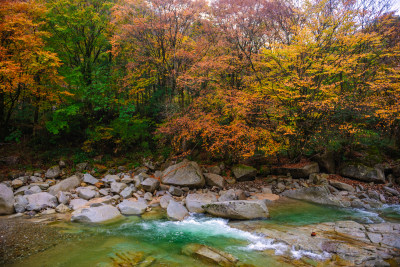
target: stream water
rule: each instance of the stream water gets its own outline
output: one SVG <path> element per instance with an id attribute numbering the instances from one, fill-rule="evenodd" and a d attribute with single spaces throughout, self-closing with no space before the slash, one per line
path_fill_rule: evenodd
<path id="1" fill-rule="evenodd" d="M 295 251 L 283 244 L 251 232 L 237 229 L 228 220 L 200 215 L 193 215 L 181 222 L 168 221 L 160 210 L 154 210 L 142 217 L 131 216 L 120 222 L 109 225 L 94 226 L 71 223 L 57 223 L 52 226 L 82 236 L 77 240 L 64 243 L 15 263 L 13 266 L 113 266 L 117 261 L 120 254 L 123 258 L 130 257 L 129 261 L 142 260 L 149 256 L 154 257 L 154 266 L 212 266 L 204 263 L 182 253 L 182 248 L 191 243 L 198 243 L 214 247 L 232 254 L 242 262 L 256 266 L 293 266 L 282 261 L 282 254 L 295 259 L 305 256 L 316 259 L 323 259 L 325 255 L 318 255 L 302 251 Z M 400 222 L 400 206 L 386 206 L 375 213 L 352 209 L 342 209 L 289 200 L 269 207 L 271 219 L 260 221 L 254 221 L 255 224 L 268 226 L 289 225 L 295 227 L 312 223 L 331 222 L 341 220 L 353 220 L 363 223 L 377 223 L 385 221 L 393 221 Z"/>

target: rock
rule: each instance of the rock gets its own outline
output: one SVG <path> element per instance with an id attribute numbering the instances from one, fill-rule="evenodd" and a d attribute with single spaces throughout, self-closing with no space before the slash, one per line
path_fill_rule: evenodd
<path id="1" fill-rule="evenodd" d="M 132 197 L 133 189 L 131 187 L 127 187 L 121 191 L 120 196 L 124 199 L 126 199 Z"/>
<path id="2" fill-rule="evenodd" d="M 187 209 L 180 203 L 173 201 L 175 200 L 170 200 L 170 201 L 167 208 L 167 215 L 170 220 L 179 221 L 183 220 L 185 217 L 189 215 L 189 213 Z"/>
<path id="3" fill-rule="evenodd" d="M 266 205 L 275 201 L 279 200 L 280 196 L 275 194 L 269 193 L 256 193 L 251 196 L 250 199 L 255 200 L 257 200 L 264 201 L 264 202 Z"/>
<path id="4" fill-rule="evenodd" d="M 183 192 L 181 188 L 173 186 L 170 186 L 169 190 L 168 191 L 171 195 L 180 197 L 181 196 L 183 195 Z"/>
<path id="5" fill-rule="evenodd" d="M 80 163 L 76 165 L 76 171 L 80 172 L 84 172 L 83 171 L 88 169 L 89 165 L 87 162 L 82 162 L 84 163 Z"/>
<path id="6" fill-rule="evenodd" d="M 212 215 L 225 218 L 232 219 L 246 219 L 268 218 L 269 214 L 267 207 L 263 201 L 239 200 L 233 200 L 235 201 L 216 202 L 204 205 L 202 207 L 206 212 Z"/>
<path id="7" fill-rule="evenodd" d="M 118 182 L 120 181 L 120 177 L 117 175 L 111 175 L 109 174 L 107 175 L 103 178 L 102 179 L 103 182 L 107 184 L 110 184 L 114 182 Z"/>
<path id="8" fill-rule="evenodd" d="M 292 190 L 287 190 L 281 195 L 283 196 L 296 199 L 308 201 L 315 203 L 322 204 L 337 206 L 344 207 L 348 207 L 349 205 L 348 203 L 341 201 L 341 199 L 331 194 L 327 186 L 314 186 L 316 187 L 311 187 Z"/>
<path id="9" fill-rule="evenodd" d="M 325 153 L 317 155 L 315 158 L 321 170 L 326 172 L 330 174 L 334 174 L 336 169 L 336 166 L 333 152 L 325 152 Z"/>
<path id="10" fill-rule="evenodd" d="M 46 208 L 54 208 L 58 205 L 57 198 L 54 196 L 46 192 L 40 192 L 42 193 L 37 193 L 29 195 L 25 195 L 28 202 L 28 204 L 25 209 L 31 211 L 29 210 L 39 211 Z"/>
<path id="11" fill-rule="evenodd" d="M 83 182 L 84 182 L 88 184 L 94 185 L 100 181 L 94 177 L 90 174 L 89 173 L 85 173 L 83 177 Z"/>
<path id="12" fill-rule="evenodd" d="M 9 157 L 4 157 L 0 158 L 0 163 L 3 163 L 8 166 L 14 165 L 18 164 L 19 160 L 19 156 L 7 156 Z"/>
<path id="13" fill-rule="evenodd" d="M 81 199 L 74 199 L 70 201 L 69 207 L 73 210 L 77 210 L 82 207 L 86 205 L 88 202 L 87 200 Z"/>
<path id="14" fill-rule="evenodd" d="M 150 192 L 146 192 L 143 197 L 145 200 L 150 201 L 154 198 L 153 197 L 151 193 Z"/>
<path id="15" fill-rule="evenodd" d="M 112 182 L 111 185 L 111 191 L 112 193 L 116 193 L 118 194 L 124 189 L 127 187 L 127 184 L 123 183 L 116 182 Z"/>
<path id="16" fill-rule="evenodd" d="M 41 188 L 38 186 L 29 186 L 29 190 L 28 188 L 25 192 L 24 191 L 25 195 L 30 195 L 42 192 Z"/>
<path id="17" fill-rule="evenodd" d="M 134 179 L 129 176 L 124 176 L 121 180 L 122 183 L 124 183 L 128 184 L 134 182 Z"/>
<path id="18" fill-rule="evenodd" d="M 67 204 L 69 202 L 70 198 L 70 195 L 72 194 L 63 191 L 59 191 L 56 196 L 58 200 L 59 203 L 63 204 Z"/>
<path id="19" fill-rule="evenodd" d="M 160 183 L 157 179 L 151 178 L 146 178 L 141 184 L 142 188 L 147 192 L 154 192 L 159 187 Z"/>
<path id="20" fill-rule="evenodd" d="M 58 178 L 61 174 L 61 170 L 59 166 L 57 165 L 58 166 L 54 166 L 48 169 L 45 175 L 46 178 L 51 179 Z"/>
<path id="21" fill-rule="evenodd" d="M 162 177 L 162 182 L 165 184 L 177 186 L 199 187 L 203 187 L 205 183 L 205 180 L 199 166 L 196 162 L 184 161 L 182 162 L 171 166 L 164 170 Z"/>
<path id="22" fill-rule="evenodd" d="M 61 168 L 65 168 L 66 166 L 66 165 L 65 161 L 61 160 L 59 162 L 59 167 Z"/>
<path id="23" fill-rule="evenodd" d="M 186 255 L 194 257 L 206 262 L 207 263 L 215 264 L 221 266 L 240 266 L 236 264 L 238 260 L 235 257 L 228 253 L 221 251 L 221 250 L 204 245 L 200 244 L 188 244 L 182 249 L 182 253 Z"/>
<path id="24" fill-rule="evenodd" d="M 59 204 L 56 208 L 56 210 L 55 208 L 56 212 L 61 213 L 66 213 L 70 211 L 69 207 L 67 205 L 63 204 Z"/>
<path id="25" fill-rule="evenodd" d="M 82 187 L 77 189 L 78 196 L 83 199 L 88 200 L 94 198 L 96 194 L 96 191 L 90 189 L 88 188 Z"/>
<path id="26" fill-rule="evenodd" d="M 110 188 L 103 188 L 105 189 L 100 189 L 99 191 L 100 195 L 106 196 L 110 194 Z"/>
<path id="27" fill-rule="evenodd" d="M 246 197 L 243 192 L 244 191 L 240 190 L 229 189 L 229 190 L 224 192 L 220 192 L 221 194 L 221 195 L 218 200 L 220 202 L 234 200 L 242 200 L 246 199 Z"/>
<path id="28" fill-rule="evenodd" d="M 58 192 L 63 191 L 69 191 L 79 186 L 81 181 L 80 180 L 77 175 L 74 175 L 61 181 L 55 185 L 51 186 L 48 191 L 49 193 L 53 195 L 57 195 Z"/>
<path id="29" fill-rule="evenodd" d="M 213 187 L 211 186 L 216 186 L 220 188 L 224 188 L 226 184 L 225 179 L 221 176 L 217 174 L 211 173 L 206 173 L 204 174 L 205 180 L 207 185 Z"/>
<path id="30" fill-rule="evenodd" d="M 31 183 L 30 186 L 37 186 L 42 190 L 47 190 L 49 188 L 49 184 L 45 182 L 34 182 L 36 183 Z"/>
<path id="31" fill-rule="evenodd" d="M 385 191 L 394 196 L 399 196 L 400 194 L 396 189 L 385 186 L 383 186 L 383 189 L 385 189 Z"/>
<path id="32" fill-rule="evenodd" d="M 257 172 L 258 171 L 254 168 L 250 166 L 244 165 L 240 164 L 242 165 L 237 165 L 233 167 L 232 166 L 232 171 L 237 181 L 245 181 L 254 180 L 256 176 Z"/>
<path id="33" fill-rule="evenodd" d="M 216 195 L 210 192 L 206 193 L 201 193 L 203 194 L 198 193 L 188 194 L 185 201 L 186 201 L 186 206 L 190 213 L 191 212 L 199 213 L 203 213 L 205 212 L 203 208 L 202 207 L 203 205 L 212 203 L 217 201 Z"/>
<path id="34" fill-rule="evenodd" d="M 40 213 L 43 215 L 48 215 L 55 214 L 56 213 L 55 209 L 46 209 Z"/>
<path id="35" fill-rule="evenodd" d="M 136 201 L 129 200 L 125 200 L 123 201 L 118 205 L 118 207 L 122 214 L 127 215 L 139 215 L 143 214 L 146 210 L 148 206 L 147 202 L 143 199 L 141 198 Z"/>
<path id="36" fill-rule="evenodd" d="M 348 191 L 349 192 L 353 192 L 355 191 L 354 187 L 348 184 L 333 180 L 329 181 L 330 185 L 340 190 Z"/>
<path id="37" fill-rule="evenodd" d="M 310 174 L 317 173 L 319 172 L 319 167 L 318 163 L 314 162 L 310 162 L 301 167 L 286 167 L 274 168 L 273 170 L 278 174 L 283 175 L 290 174 L 292 178 L 306 178 L 310 176 Z"/>
<path id="38" fill-rule="evenodd" d="M 328 181 L 329 175 L 324 173 L 313 173 L 309 175 L 309 182 L 310 182 L 316 185 L 321 185 L 328 184 Z"/>
<path id="39" fill-rule="evenodd" d="M 27 204 L 28 206 L 28 202 L 25 196 L 24 196 L 18 195 L 20 196 L 16 196 L 14 200 L 15 200 L 14 205 L 15 212 L 20 213 L 24 212 L 26 209 Z"/>
<path id="40" fill-rule="evenodd" d="M 103 223 L 108 221 L 115 220 L 121 218 L 121 214 L 117 208 L 110 205 L 102 205 L 95 207 L 85 208 L 81 210 L 74 211 L 72 214 L 71 221 L 75 222 L 90 223 Z"/>
<path id="41" fill-rule="evenodd" d="M 221 173 L 222 172 L 220 167 L 218 166 L 212 166 L 208 168 L 208 172 L 212 174 L 215 174 L 220 175 Z"/>
<path id="42" fill-rule="evenodd" d="M 263 187 L 262 189 L 262 193 L 267 194 L 273 194 L 271 187 Z"/>
<path id="43" fill-rule="evenodd" d="M 24 182 L 23 181 L 19 179 L 16 179 L 11 182 L 11 186 L 15 189 L 16 189 L 24 185 Z"/>
<path id="44" fill-rule="evenodd" d="M 345 165 L 345 166 L 341 168 L 340 173 L 342 176 L 355 179 L 366 182 L 384 183 L 385 181 L 385 176 L 382 170 L 377 168 L 372 168 L 362 165 Z"/>
<path id="45" fill-rule="evenodd" d="M 169 196 L 171 195 L 166 194 L 164 195 L 160 198 L 160 205 L 163 209 L 167 209 L 168 206 L 170 201 L 175 199 L 172 198 L 174 197 Z"/>

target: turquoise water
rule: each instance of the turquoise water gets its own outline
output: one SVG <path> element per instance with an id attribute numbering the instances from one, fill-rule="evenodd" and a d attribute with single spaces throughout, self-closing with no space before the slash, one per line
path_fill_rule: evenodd
<path id="1" fill-rule="evenodd" d="M 296 260 L 303 253 L 299 251 L 293 251 L 286 245 L 253 233 L 251 229 L 252 224 L 265 227 L 269 225 L 293 225 L 293 227 L 314 223 L 342 220 L 353 220 L 364 223 L 376 223 L 384 221 L 383 217 L 395 220 L 400 220 L 398 206 L 388 206 L 376 213 L 347 209 L 332 208 L 293 200 L 278 203 L 269 207 L 271 219 L 246 223 L 249 227 L 240 227 L 243 231 L 233 227 L 237 222 L 230 224 L 228 220 L 200 215 L 193 215 L 181 222 L 169 222 L 162 211 L 150 213 L 143 218 L 132 216 L 120 222 L 109 225 L 94 226 L 71 223 L 61 223 L 55 226 L 65 231 L 79 235 L 84 234 L 80 240 L 57 245 L 53 248 L 32 256 L 14 264 L 15 266 L 122 266 L 121 260 L 118 255 L 127 260 L 125 262 L 141 262 L 152 259 L 153 264 L 147 266 L 214 266 L 183 254 L 182 250 L 187 244 L 195 243 L 207 245 L 230 253 L 249 266 L 297 266 L 290 259 Z M 308 255 L 315 260 L 323 260 L 325 255 Z M 127 266 L 140 266 L 132 264 Z"/>

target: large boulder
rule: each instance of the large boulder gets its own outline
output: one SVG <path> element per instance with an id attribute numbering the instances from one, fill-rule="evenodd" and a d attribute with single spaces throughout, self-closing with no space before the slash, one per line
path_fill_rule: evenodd
<path id="1" fill-rule="evenodd" d="M 200 193 L 188 194 L 186 198 L 186 205 L 187 209 L 191 212 L 199 213 L 203 213 L 205 212 L 202 206 L 217 201 L 216 195 L 210 192 L 201 194 Z"/>
<path id="2" fill-rule="evenodd" d="M 311 175 L 309 174 L 318 173 L 319 171 L 319 167 L 318 163 L 314 162 L 309 162 L 311 163 L 305 163 L 298 166 L 297 165 L 293 166 L 285 166 L 277 168 L 273 168 L 272 171 L 277 174 L 284 175 L 289 174 L 294 178 L 307 178 Z"/>
<path id="3" fill-rule="evenodd" d="M 237 261 L 239 260 L 230 254 L 215 248 L 200 244 L 187 244 L 182 250 L 183 254 L 197 258 L 207 263 L 210 263 L 215 265 L 224 266 L 236 266 Z"/>
<path id="4" fill-rule="evenodd" d="M 290 198 L 307 201 L 320 204 L 330 205 L 344 207 L 348 207 L 349 203 L 343 201 L 339 198 L 331 194 L 329 188 L 326 186 L 317 186 L 313 187 L 303 188 L 299 189 L 287 190 L 280 195 Z"/>
<path id="5" fill-rule="evenodd" d="M 46 208 L 55 208 L 58 204 L 57 198 L 53 195 L 50 194 L 46 192 L 43 192 L 34 194 L 29 195 L 25 195 L 28 202 L 28 205 L 26 206 L 26 210 L 30 210 L 39 211 Z"/>
<path id="6" fill-rule="evenodd" d="M 125 200 L 121 202 L 118 206 L 118 207 L 122 214 L 127 215 L 139 215 L 143 214 L 146 210 L 148 206 L 147 202 L 144 199 L 140 198 L 139 200 L 135 201 L 129 200 Z"/>
<path id="7" fill-rule="evenodd" d="M 72 176 L 61 181 L 55 185 L 50 187 L 48 191 L 49 193 L 53 195 L 57 195 L 58 192 L 63 191 L 69 191 L 79 186 L 80 184 L 80 179 L 75 175 Z"/>
<path id="8" fill-rule="evenodd" d="M 77 210 L 72 213 L 71 221 L 75 222 L 90 223 L 101 223 L 122 218 L 121 214 L 117 208 L 111 205 L 101 205 L 99 206 L 98 206 L 87 208 Z"/>
<path id="9" fill-rule="evenodd" d="M 153 192 L 158 188 L 160 184 L 159 180 L 158 180 L 154 178 L 146 178 L 141 184 L 142 188 L 147 192 Z"/>
<path id="10" fill-rule="evenodd" d="M 368 167 L 363 165 L 346 165 L 341 168 L 340 173 L 342 176 L 366 182 L 384 183 L 385 181 L 385 177 L 384 173 L 381 169 Z"/>
<path id="11" fill-rule="evenodd" d="M 220 188 L 224 188 L 226 184 L 226 183 L 225 179 L 221 176 L 217 174 L 211 173 L 205 173 L 204 175 L 206 182 L 207 185 L 212 186 L 216 186 Z"/>
<path id="12" fill-rule="evenodd" d="M 183 220 L 185 217 L 189 215 L 189 213 L 187 209 L 180 203 L 173 201 L 175 200 L 170 200 L 170 201 L 167 208 L 167 215 L 170 220 L 179 221 Z"/>
<path id="13" fill-rule="evenodd" d="M 4 184 L 0 184 L 0 215 L 10 214 L 14 213 L 14 195 L 12 189 L 7 186 Z"/>
<path id="14" fill-rule="evenodd" d="M 330 174 L 331 174 L 335 173 L 336 167 L 335 161 L 335 157 L 333 152 L 324 152 L 326 153 L 316 155 L 315 159 L 318 163 L 321 170 Z"/>
<path id="15" fill-rule="evenodd" d="M 202 207 L 206 212 L 212 215 L 225 218 L 232 219 L 246 219 L 269 218 L 269 213 L 267 207 L 263 201 L 239 200 L 233 200 L 235 201 L 216 202 L 204 205 Z"/>
<path id="16" fill-rule="evenodd" d="M 192 187 L 203 187 L 205 183 L 205 180 L 199 166 L 196 162 L 191 161 L 185 161 L 169 167 L 163 172 L 162 179 L 162 183 L 170 185 L 185 187 L 185 186 Z"/>
<path id="17" fill-rule="evenodd" d="M 61 170 L 59 166 L 57 165 L 55 166 L 54 166 L 48 169 L 45 175 L 45 177 L 51 179 L 58 178 L 61 174 Z"/>
<path id="18" fill-rule="evenodd" d="M 233 167 L 232 166 L 232 171 L 237 181 L 243 181 L 254 180 L 256 176 L 257 172 L 258 171 L 254 168 L 250 166 L 240 164 Z"/>

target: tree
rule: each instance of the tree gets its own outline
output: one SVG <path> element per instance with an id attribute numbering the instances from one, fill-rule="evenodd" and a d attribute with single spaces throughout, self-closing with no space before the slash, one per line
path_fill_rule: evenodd
<path id="1" fill-rule="evenodd" d="M 58 94 L 55 84 L 60 82 L 61 78 L 58 74 L 58 69 L 61 64 L 56 54 L 46 50 L 45 45 L 44 38 L 49 36 L 49 33 L 43 30 L 44 16 L 46 10 L 44 6 L 35 1 L 23 2 L 25 1 L 13 1 L 2 1 L 0 7 L 0 124 L 1 134 L 0 138 L 4 138 L 9 133 L 10 123 L 13 113 L 18 105 L 29 103 L 34 106 L 34 110 L 32 118 L 33 125 L 37 125 L 39 114 L 39 108 L 46 101 L 56 101 Z M 21 102 L 21 98 L 24 98 L 24 102 Z"/>

